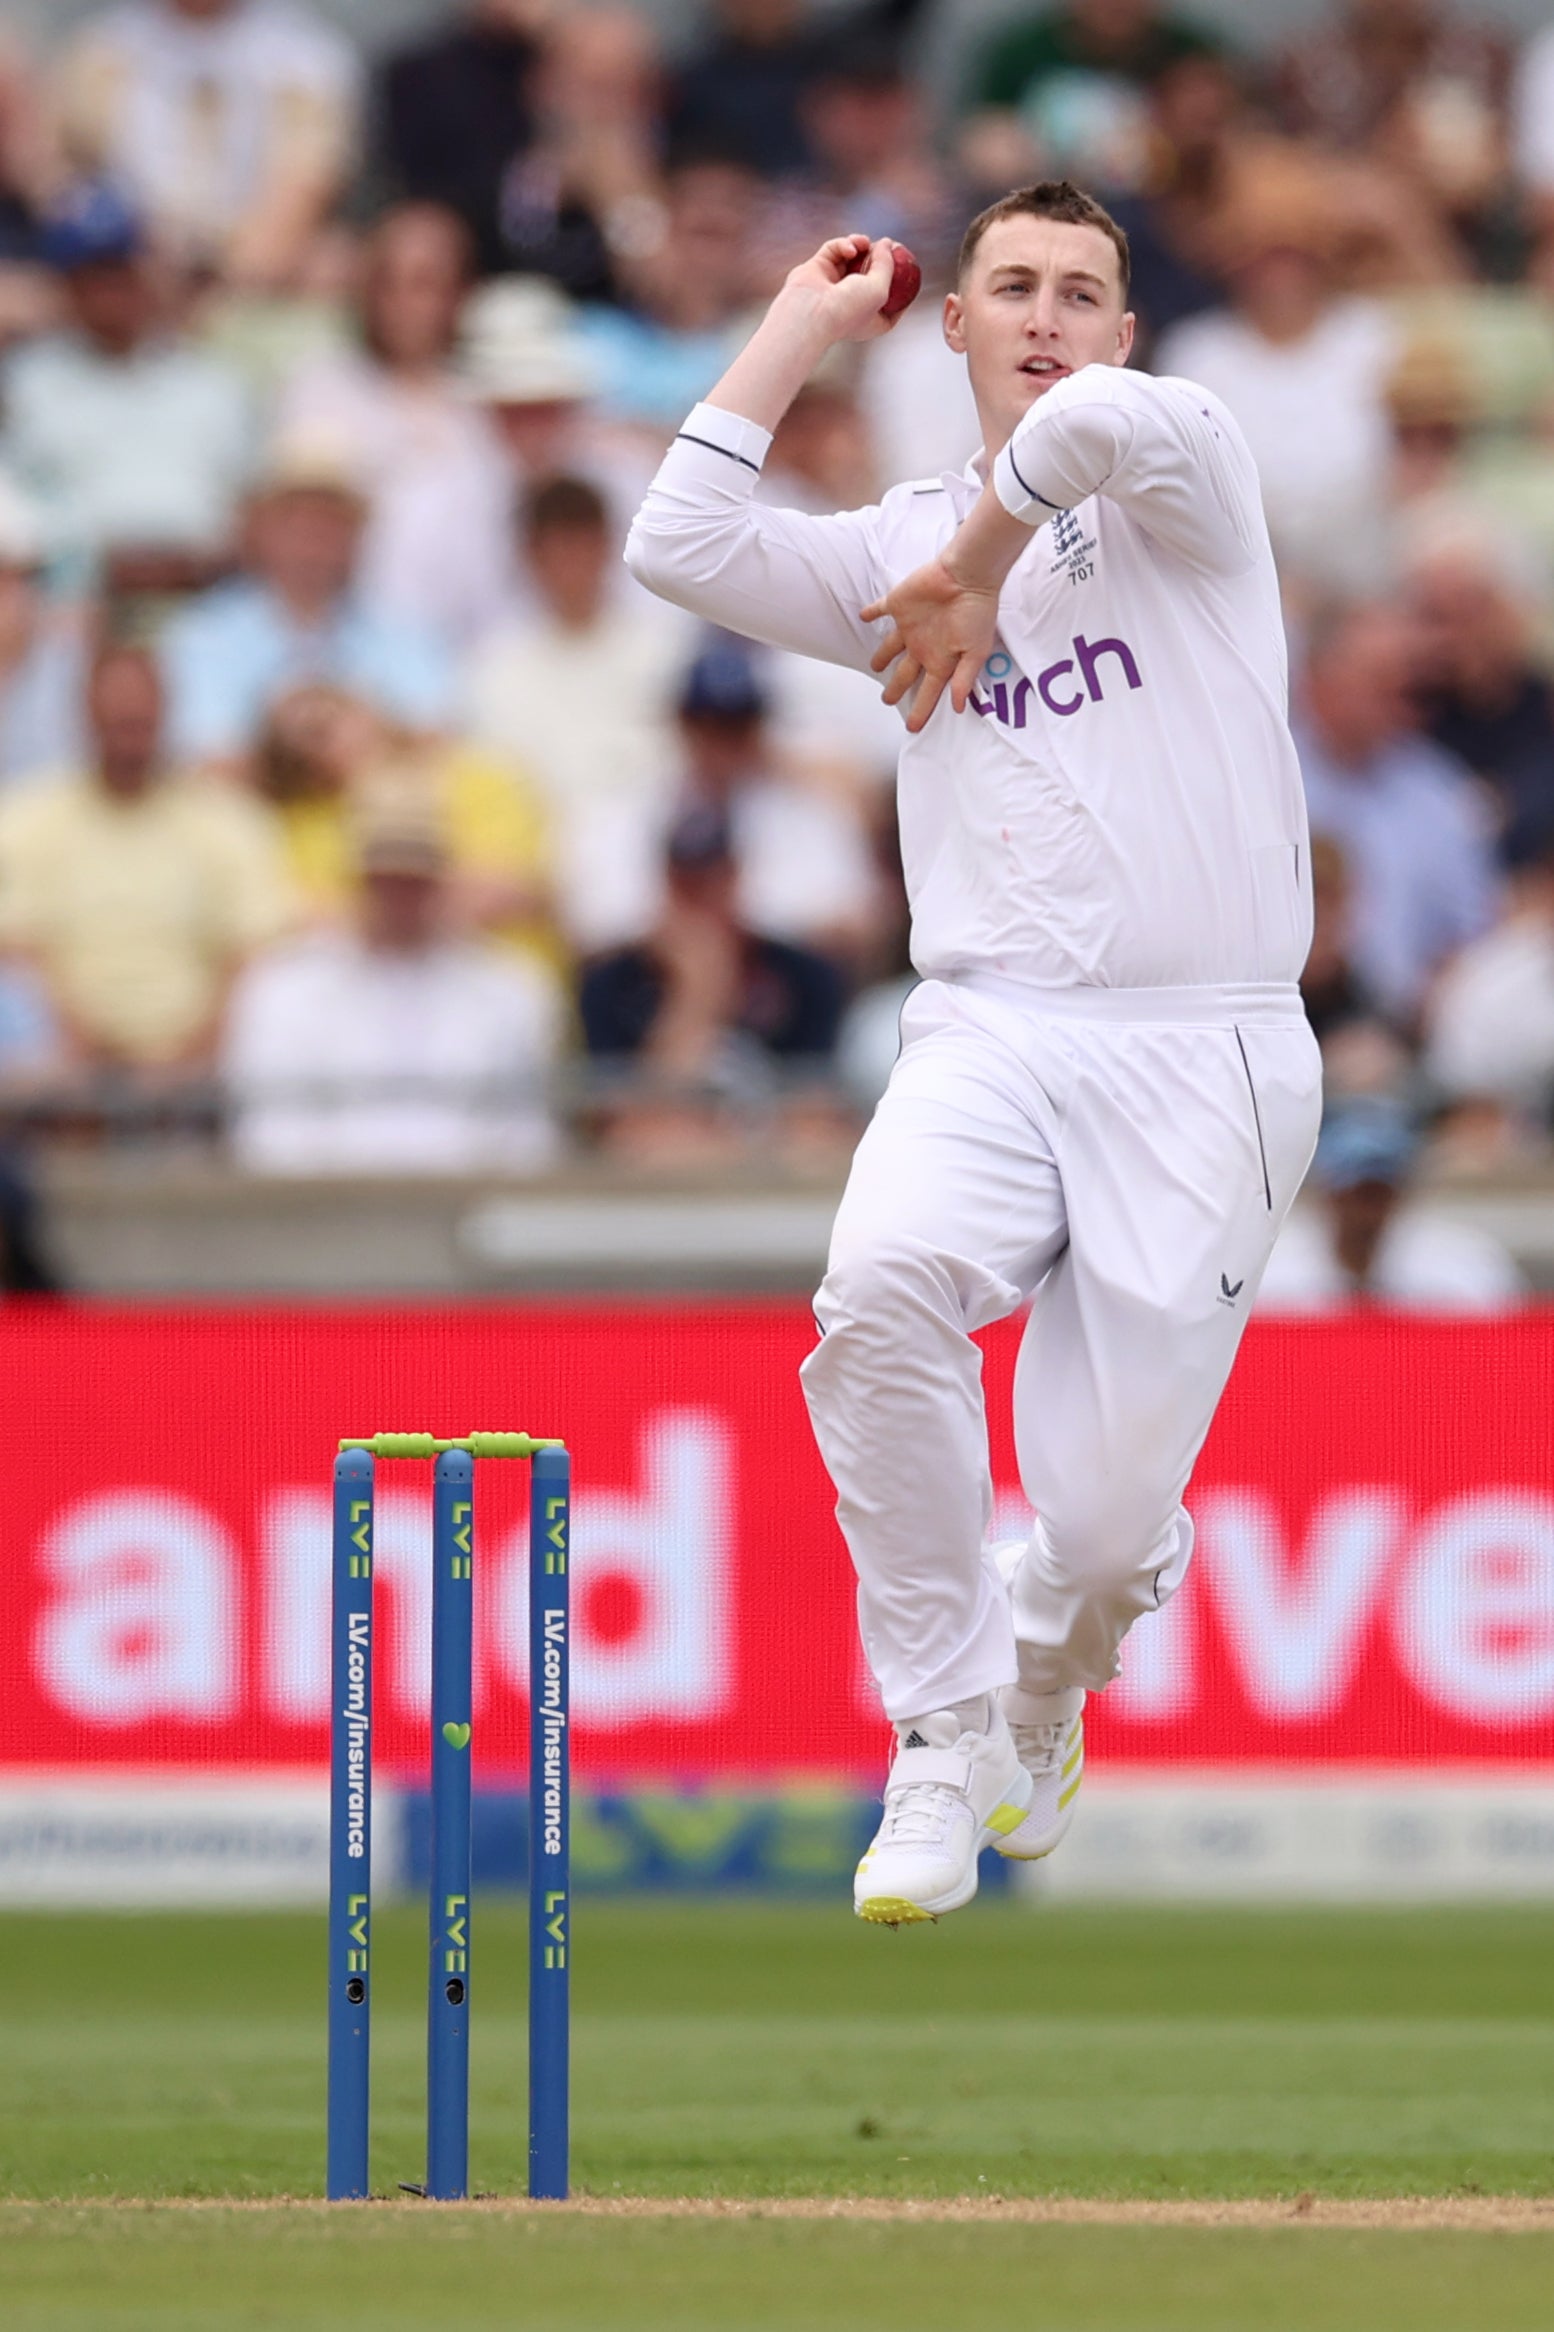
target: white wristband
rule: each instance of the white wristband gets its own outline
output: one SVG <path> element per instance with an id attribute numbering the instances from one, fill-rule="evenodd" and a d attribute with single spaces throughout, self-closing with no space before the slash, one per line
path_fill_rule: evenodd
<path id="1" fill-rule="evenodd" d="M 772 433 L 752 421 L 718 407 L 702 403 L 695 406 L 677 434 L 680 440 L 726 454 L 759 475 L 772 442 Z"/>

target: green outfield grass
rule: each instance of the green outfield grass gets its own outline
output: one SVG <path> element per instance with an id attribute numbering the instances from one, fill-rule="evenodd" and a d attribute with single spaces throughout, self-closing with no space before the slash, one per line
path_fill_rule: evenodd
<path id="1" fill-rule="evenodd" d="M 577 1914 L 575 2160 L 578 2188 L 599 2196 L 1169 2197 L 1554 2195 L 1554 1913 L 1528 1909 L 1368 1913 L 976 1908 L 932 1930 L 870 1931 L 836 1907 L 585 1905 Z M 124 2208 L 126 2200 L 316 2195 L 323 2144 L 322 1919 L 295 1917 L 13 1917 L 0 1919 L 0 2210 L 0 2312 L 14 2332 L 165 2325 L 659 2327 L 849 2327 L 998 2322 L 1004 2301 L 1027 2295 L 1022 2321 L 1081 2328 L 1424 2327 L 1545 2327 L 1554 2317 L 1554 2233 L 862 2223 L 534 2220 L 430 2207 L 245 2212 Z M 516 1907 L 483 1909 L 476 1940 L 474 2166 L 478 2185 L 512 2196 L 523 2184 L 523 1925 Z M 405 1909 L 377 1923 L 375 2184 L 386 2194 L 421 2171 L 424 1926 Z"/>

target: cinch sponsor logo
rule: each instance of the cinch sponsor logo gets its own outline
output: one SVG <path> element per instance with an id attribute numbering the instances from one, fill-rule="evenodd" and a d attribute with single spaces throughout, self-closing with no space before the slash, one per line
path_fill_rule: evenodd
<path id="1" fill-rule="evenodd" d="M 1007 652 L 999 650 L 986 660 L 978 680 L 986 696 L 973 689 L 968 702 L 978 714 L 1017 730 L 1025 728 L 1033 689 L 1050 712 L 1062 718 L 1074 715 L 1088 702 L 1101 702 L 1104 692 L 1103 679 L 1102 658 L 1115 658 L 1131 692 L 1143 686 L 1138 664 L 1128 644 L 1116 637 L 1091 643 L 1081 634 L 1071 640 L 1073 655 L 1050 664 L 1032 680 L 1018 671 Z"/>

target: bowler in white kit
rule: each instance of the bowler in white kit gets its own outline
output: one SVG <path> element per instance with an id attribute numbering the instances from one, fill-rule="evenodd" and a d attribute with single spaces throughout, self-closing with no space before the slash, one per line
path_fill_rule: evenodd
<path id="1" fill-rule="evenodd" d="M 701 616 L 786 649 L 888 675 L 886 697 L 907 709 L 898 804 L 917 971 L 893 1077 L 855 1156 L 816 1309 L 823 1336 L 801 1374 L 857 1577 L 861 1638 L 897 1738 L 880 1828 L 857 1870 L 855 1909 L 887 1924 L 936 1917 L 973 1897 L 980 1849 L 1039 1859 L 1065 1835 L 1083 1769 L 1083 1700 L 1113 1679 L 1126 1630 L 1180 1586 L 1194 1543 L 1183 1495 L 1318 1128 L 1321 1064 L 1296 988 L 1312 925 L 1302 784 L 1286 720 L 1286 657 L 1278 588 L 1252 459 L 1227 409 L 1195 384 L 1130 372 L 1126 238 L 1091 198 L 1063 181 L 1015 191 L 971 223 L 942 328 L 968 366 L 984 443 L 965 471 L 895 486 L 878 506 L 821 517 L 770 509 L 753 498 L 773 428 L 828 348 L 885 333 L 892 246 L 840 237 L 790 273 L 754 335 L 670 449 L 631 532 L 626 559 L 643 583 Z M 970 1335 L 1031 1299 L 1013 1390 L 1016 1448 L 1035 1523 L 1027 1542 L 990 1549 L 991 1486 L 978 1353 Z"/>

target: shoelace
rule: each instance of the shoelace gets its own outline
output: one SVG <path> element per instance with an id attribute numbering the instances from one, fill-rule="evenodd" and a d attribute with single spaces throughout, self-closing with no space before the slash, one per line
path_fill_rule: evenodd
<path id="1" fill-rule="evenodd" d="M 1037 1760 L 1054 1769 L 1061 1769 L 1066 1749 L 1073 1732 L 1074 1720 L 1070 1718 L 1045 1725 L 1011 1724 L 1010 1730 L 1022 1763 L 1029 1769 L 1031 1762 Z"/>
<path id="2" fill-rule="evenodd" d="M 960 1793 L 942 1784 L 923 1782 L 905 1785 L 887 1794 L 880 1837 L 881 1844 L 937 1844 L 942 1840 L 957 1809 L 966 1803 Z"/>

